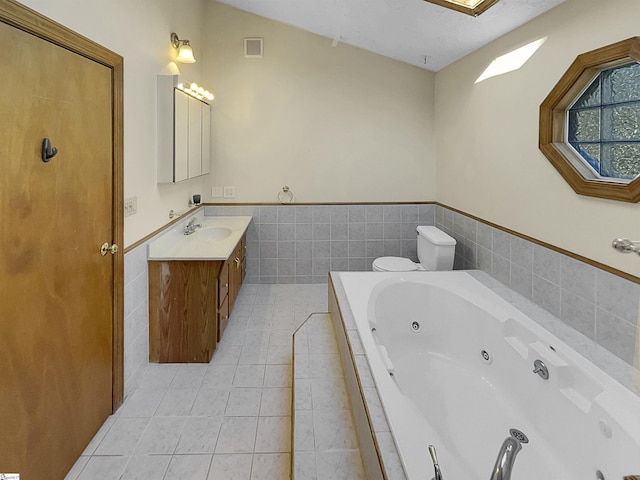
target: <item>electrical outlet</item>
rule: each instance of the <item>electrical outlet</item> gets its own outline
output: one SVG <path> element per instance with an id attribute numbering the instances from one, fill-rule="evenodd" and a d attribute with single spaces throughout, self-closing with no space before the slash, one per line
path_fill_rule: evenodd
<path id="1" fill-rule="evenodd" d="M 134 197 L 130 197 L 125 199 L 124 202 L 124 216 L 127 217 L 133 215 L 137 213 L 137 198 L 135 195 Z"/>
<path id="2" fill-rule="evenodd" d="M 222 198 L 223 196 L 223 188 L 221 187 L 212 187 L 211 194 L 212 198 Z"/>
<path id="3" fill-rule="evenodd" d="M 224 186 L 223 189 L 223 197 L 226 198 L 234 198 L 235 196 L 235 187 L 233 186 Z"/>

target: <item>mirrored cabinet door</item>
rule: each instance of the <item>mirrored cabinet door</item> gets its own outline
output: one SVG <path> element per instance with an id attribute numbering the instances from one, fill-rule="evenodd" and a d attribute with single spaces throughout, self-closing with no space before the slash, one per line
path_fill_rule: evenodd
<path id="1" fill-rule="evenodd" d="M 178 75 L 159 75 L 158 80 L 158 183 L 175 183 L 210 173 L 211 131 L 211 108 L 209 104 L 191 96 L 177 88 L 178 82 Z"/>

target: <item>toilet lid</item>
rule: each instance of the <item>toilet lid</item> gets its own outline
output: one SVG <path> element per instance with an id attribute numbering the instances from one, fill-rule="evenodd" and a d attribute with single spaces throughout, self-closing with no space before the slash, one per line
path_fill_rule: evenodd
<path id="1" fill-rule="evenodd" d="M 417 264 L 407 258 L 401 257 L 396 257 L 389 256 L 377 258 L 374 262 L 374 265 L 381 270 L 386 271 L 395 271 L 399 272 L 406 271 L 413 271 L 418 269 Z"/>

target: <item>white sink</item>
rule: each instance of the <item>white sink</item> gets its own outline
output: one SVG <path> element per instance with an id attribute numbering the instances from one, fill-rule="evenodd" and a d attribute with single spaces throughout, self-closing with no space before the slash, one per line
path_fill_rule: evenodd
<path id="1" fill-rule="evenodd" d="M 191 215 L 184 215 L 182 220 L 176 223 L 169 229 L 152 240 L 148 246 L 148 260 L 154 260 L 227 260 L 246 231 L 252 218 L 251 216 L 204 216 L 203 209 Z M 202 224 L 202 227 L 198 228 L 191 235 L 184 235 L 184 228 L 191 219 L 195 219 L 195 224 Z"/>
<path id="2" fill-rule="evenodd" d="M 207 227 L 203 226 L 201 229 L 197 230 L 194 234 L 194 239 L 210 242 L 218 241 L 222 240 L 226 238 L 232 234 L 232 230 L 227 227 L 223 227 L 211 226 Z"/>

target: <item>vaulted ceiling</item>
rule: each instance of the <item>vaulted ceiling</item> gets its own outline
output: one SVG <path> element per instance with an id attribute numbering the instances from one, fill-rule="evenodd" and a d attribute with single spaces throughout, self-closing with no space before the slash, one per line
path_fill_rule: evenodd
<path id="1" fill-rule="evenodd" d="M 343 42 L 432 71 L 438 70 L 565 1 L 561 0 L 501 0 L 476 18 L 423 0 L 217 0 L 222 3 L 330 38 L 335 42 Z"/>

